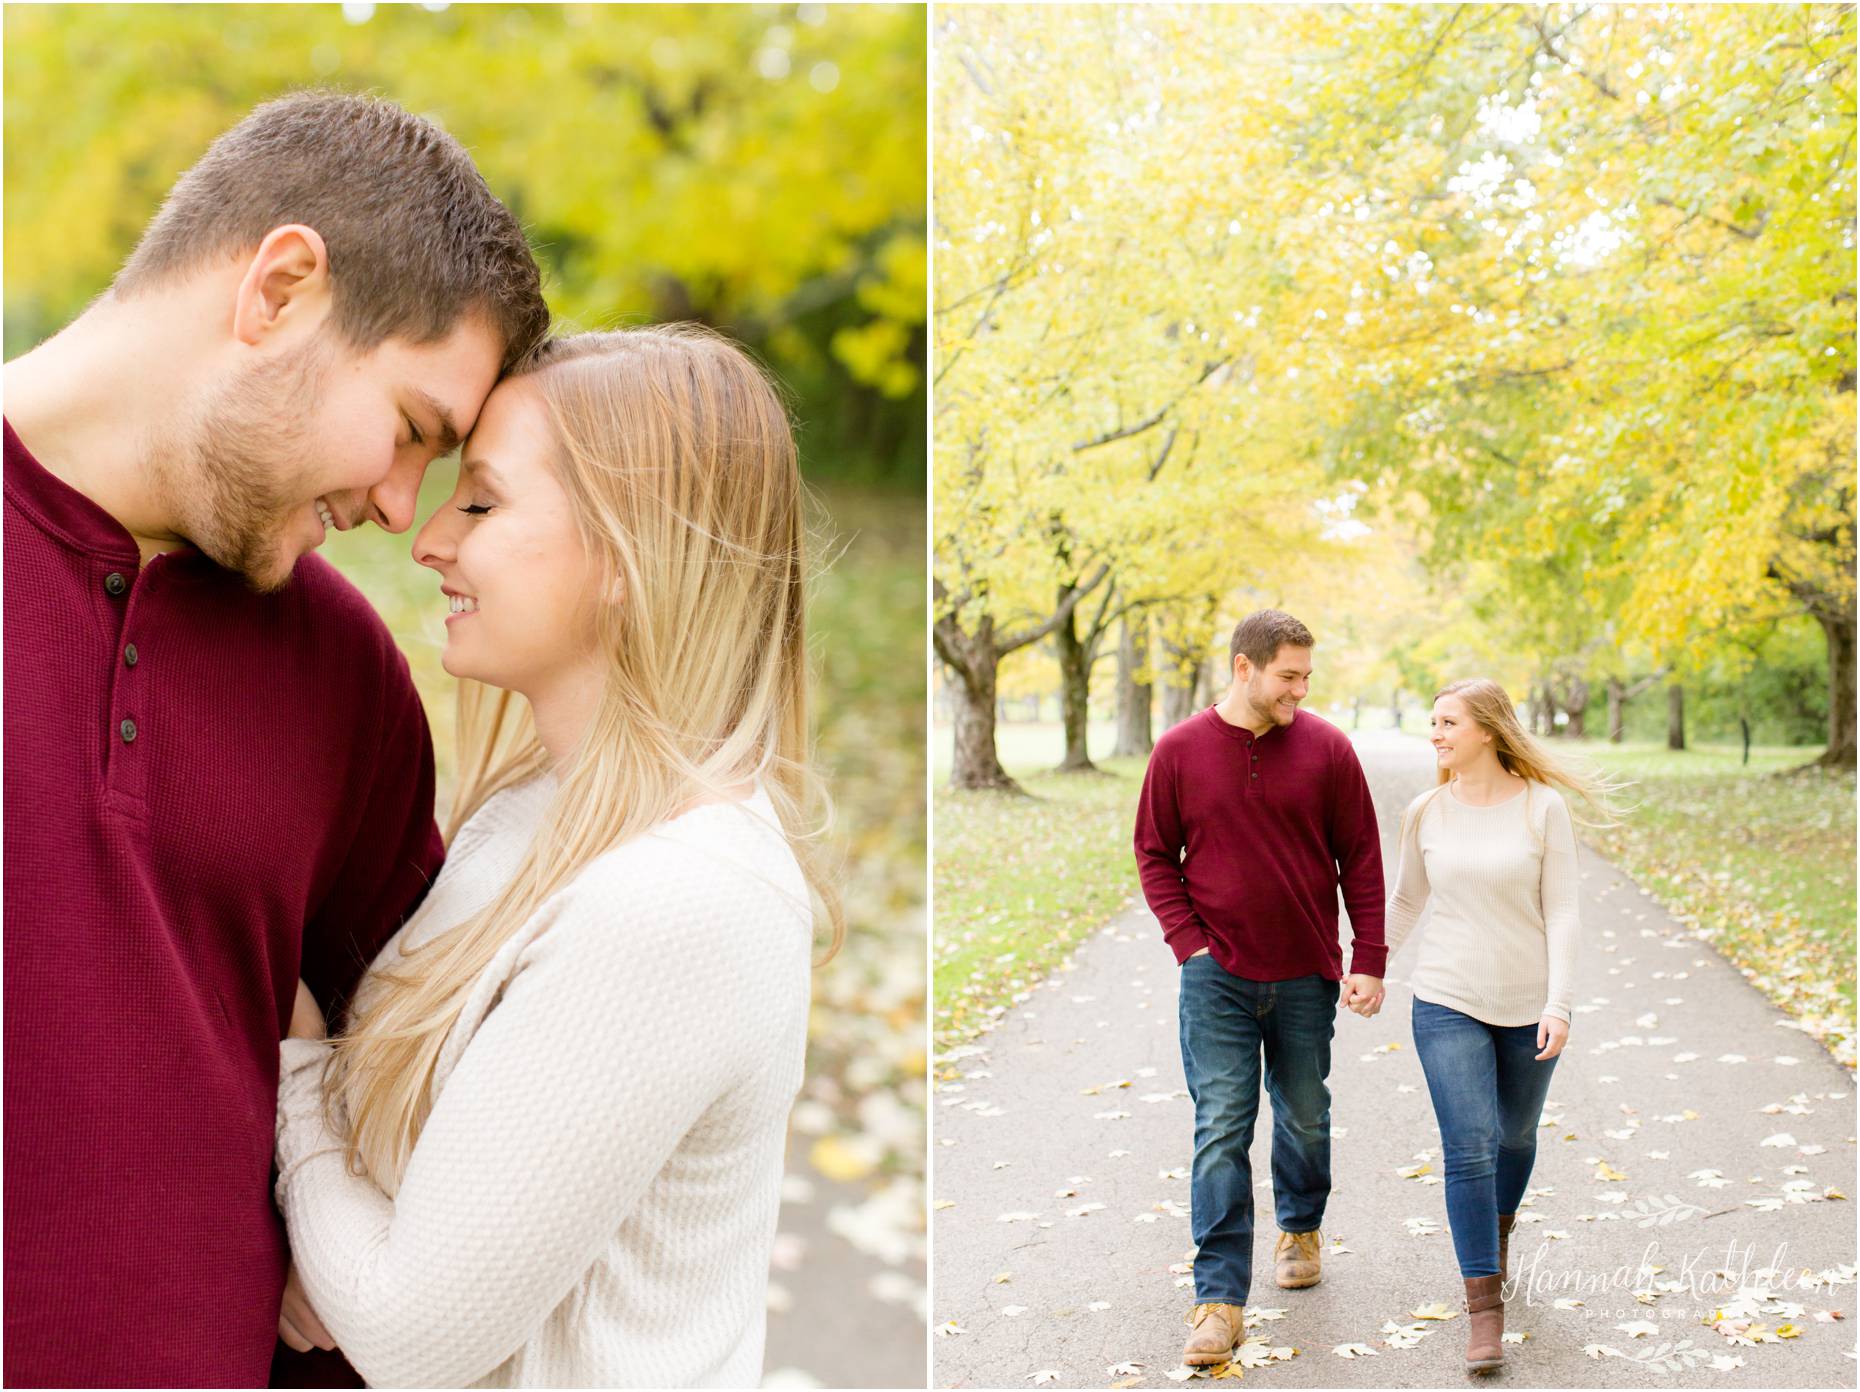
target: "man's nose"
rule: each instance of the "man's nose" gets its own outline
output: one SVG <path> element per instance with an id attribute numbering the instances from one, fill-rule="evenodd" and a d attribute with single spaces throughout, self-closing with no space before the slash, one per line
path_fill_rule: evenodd
<path id="1" fill-rule="evenodd" d="M 426 461 L 420 457 L 398 458 L 385 479 L 368 492 L 369 516 L 380 526 L 392 533 L 404 533 L 410 528 L 415 518 L 419 491 L 426 467 Z"/>

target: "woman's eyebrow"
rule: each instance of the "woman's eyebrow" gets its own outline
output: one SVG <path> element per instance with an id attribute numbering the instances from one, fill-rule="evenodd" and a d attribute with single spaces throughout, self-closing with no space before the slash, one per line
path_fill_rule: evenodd
<path id="1" fill-rule="evenodd" d="M 461 468 L 466 472 L 494 487 L 507 491 L 507 487 L 501 476 L 492 465 L 481 459 L 469 458 L 462 461 Z"/>

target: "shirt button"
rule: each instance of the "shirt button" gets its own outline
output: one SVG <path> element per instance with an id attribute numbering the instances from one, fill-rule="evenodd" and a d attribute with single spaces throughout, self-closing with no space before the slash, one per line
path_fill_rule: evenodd
<path id="1" fill-rule="evenodd" d="M 133 668 L 139 660 L 136 646 L 132 643 L 125 646 L 124 659 L 126 665 Z"/>
<path id="2" fill-rule="evenodd" d="M 137 728 L 135 722 L 131 719 L 124 719 L 119 726 L 121 737 L 125 744 L 132 743 L 137 735 Z"/>
<path id="3" fill-rule="evenodd" d="M 114 597 L 123 595 L 129 586 L 125 578 L 120 572 L 112 572 L 105 577 L 104 586 L 107 593 Z"/>

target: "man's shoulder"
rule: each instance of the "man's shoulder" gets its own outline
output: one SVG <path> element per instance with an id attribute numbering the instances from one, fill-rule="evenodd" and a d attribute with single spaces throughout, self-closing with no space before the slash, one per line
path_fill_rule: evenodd
<path id="1" fill-rule="evenodd" d="M 316 554 L 306 554 L 295 564 L 290 581 L 273 595 L 264 597 L 278 605 L 275 616 L 280 628 L 311 644 L 324 660 L 343 664 L 346 670 L 379 672 L 385 684 L 413 689 L 407 663 L 384 619 L 362 591 L 334 565 Z"/>
<path id="2" fill-rule="evenodd" d="M 1347 753 L 1353 758 L 1355 754 L 1354 746 L 1348 734 L 1339 727 L 1309 711 L 1300 708 L 1295 714 L 1295 727 L 1301 736 L 1315 745 L 1336 753 Z"/>
<path id="3" fill-rule="evenodd" d="M 1157 757 L 1175 758 L 1191 747 L 1205 742 L 1210 733 L 1206 723 L 1209 708 L 1204 707 L 1164 731 L 1155 741 L 1151 757 L 1153 762 Z"/>
<path id="4" fill-rule="evenodd" d="M 377 651 L 395 646 L 385 620 L 359 588 L 328 560 L 314 554 L 305 554 L 294 567 L 290 581 L 275 595 L 279 602 L 290 607 L 301 621 L 327 634 L 328 640 Z"/>

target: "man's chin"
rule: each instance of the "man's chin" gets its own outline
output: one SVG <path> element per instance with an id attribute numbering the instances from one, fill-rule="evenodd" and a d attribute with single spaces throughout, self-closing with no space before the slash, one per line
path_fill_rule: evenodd
<path id="1" fill-rule="evenodd" d="M 221 567 L 238 575 L 248 590 L 257 594 L 274 594 L 286 587 L 302 554 L 291 550 L 289 542 L 274 542 L 262 549 L 248 548 L 242 553 L 220 556 L 204 547 L 199 548 Z"/>

